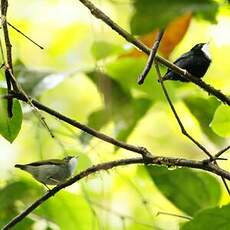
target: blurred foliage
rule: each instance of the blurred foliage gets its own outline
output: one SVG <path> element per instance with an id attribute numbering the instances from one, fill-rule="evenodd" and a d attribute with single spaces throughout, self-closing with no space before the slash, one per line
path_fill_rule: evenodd
<path id="1" fill-rule="evenodd" d="M 91 113 L 88 118 L 88 124 L 89 126 L 98 130 L 105 126 L 108 122 L 112 120 L 115 125 L 114 129 L 115 137 L 119 140 L 125 141 L 131 133 L 137 124 L 137 123 L 144 115 L 150 107 L 152 103 L 152 101 L 146 98 L 132 98 L 131 92 L 126 92 L 120 87 L 119 83 L 100 72 L 91 72 L 87 74 L 92 81 L 93 81 L 102 95 L 104 100 L 105 105 L 103 109 L 98 110 Z M 93 136 L 83 133 L 81 137 L 84 144 L 88 144 L 88 142 Z"/>
<path id="2" fill-rule="evenodd" d="M 211 0 L 182 0 L 184 1 L 176 0 L 171 1 L 165 0 L 158 1 L 146 0 L 135 0 L 134 5 L 135 9 L 135 13 L 132 18 L 131 23 L 131 29 L 134 34 L 142 34 L 147 33 L 151 31 L 156 28 L 162 28 L 166 26 L 170 21 L 176 17 L 185 13 L 186 12 L 192 12 L 195 16 L 203 18 L 212 22 L 216 22 L 216 14 L 218 10 L 218 5 L 215 1 Z M 154 12 L 161 12 L 159 13 L 152 13 Z"/>
<path id="3" fill-rule="evenodd" d="M 154 155 L 181 157 L 191 159 L 204 159 L 203 153 L 183 136 L 166 102 L 153 67 L 144 84 L 138 85 L 137 80 L 147 61 L 145 54 L 131 45 L 100 21 L 92 17 L 81 3 L 61 0 L 34 1 L 34 0 L 10 1 L 7 19 L 15 26 L 43 46 L 44 50 L 39 49 L 11 28 L 9 32 L 13 49 L 14 73 L 22 87 L 28 94 L 50 107 L 93 128 L 125 142 L 147 147 Z M 91 176 L 62 191 L 43 204 L 19 224 L 14 229 L 102 229 L 116 230 L 125 229 L 129 230 L 163 229 L 167 230 L 190 229 L 228 229 L 228 220 L 229 206 L 218 207 L 230 202 L 222 182 L 210 174 L 193 170 L 178 168 L 126 166 Z M 31 176 L 12 167 L 16 163 L 26 163 L 42 159 L 61 158 L 67 154 L 80 156 L 76 173 L 98 163 L 116 159 L 135 156 L 135 154 L 121 150 L 88 135 L 44 113 L 40 112 L 54 134 L 55 138 L 51 137 L 27 106 L 14 100 L 14 116 L 10 120 L 6 115 L 6 101 L 1 98 L 0 117 L 0 153 L 0 228 L 44 193 L 45 188 L 33 180 Z M 230 9 L 224 0 L 189 0 L 184 1 L 174 0 L 153 1 L 149 0 L 101 0 L 94 3 L 121 26 L 136 35 L 142 35 L 138 38 L 150 48 L 159 29 L 165 27 L 165 33 L 158 53 L 173 61 L 180 55 L 190 49 L 195 43 L 210 41 L 213 62 L 204 78 L 207 83 L 229 95 L 230 85 L 229 71 Z M 165 86 L 185 127 L 193 137 L 214 154 L 229 144 L 230 117 L 229 108 L 194 85 L 168 81 Z M 155 216 L 160 211 L 181 215 L 188 214 L 194 218 L 190 221 L 165 215 Z M 4 71 L 0 71 L 0 87 L 6 88 Z M 230 171 L 228 161 L 220 161 L 220 166 Z M 166 70 L 165 66 L 159 66 L 163 75 Z"/>
<path id="4" fill-rule="evenodd" d="M 160 191 L 177 207 L 183 211 L 191 216 L 195 214 L 199 211 L 206 208 L 218 205 L 220 198 L 220 186 L 218 181 L 212 176 L 207 173 L 194 171 L 186 168 L 174 169 L 173 167 L 168 169 L 166 167 L 152 166 L 148 166 L 147 170 L 151 177 L 154 182 Z"/>
<path id="5" fill-rule="evenodd" d="M 204 99 L 200 97 L 190 96 L 186 98 L 184 98 L 184 101 L 186 105 L 190 111 L 197 119 L 204 133 L 213 141 L 217 142 L 222 140 L 219 136 L 215 134 L 209 125 L 212 122 L 213 116 L 217 108 L 220 104 L 220 102 L 216 100 L 218 99 L 212 97 L 207 99 Z M 204 108 L 204 104 L 206 105 Z"/>
<path id="6" fill-rule="evenodd" d="M 228 205 L 227 205 L 220 208 L 219 207 L 205 210 L 197 214 L 194 219 L 183 226 L 182 227 L 181 229 L 184 230 L 195 230 L 193 229 L 200 230 L 207 229 L 214 230 L 218 229 L 222 230 L 227 229 L 230 227 L 229 219 L 229 215 L 230 211 L 229 212 L 230 206 Z"/>
<path id="7" fill-rule="evenodd" d="M 177 17 L 168 23 L 164 31 L 164 35 L 162 39 L 158 50 L 160 51 L 161 55 L 162 55 L 166 58 L 168 58 L 174 49 L 183 38 L 187 31 L 191 22 L 192 17 L 192 13 L 187 13 L 179 17 Z M 153 40 L 156 38 L 158 29 L 154 28 L 153 27 L 153 31 L 147 34 L 145 34 L 139 37 L 139 38 L 142 42 L 143 43 L 149 47 L 151 47 L 153 43 Z M 125 55 L 126 56 L 145 56 L 145 55 L 142 51 L 135 49 L 133 49 L 130 53 Z"/>
<path id="8" fill-rule="evenodd" d="M 230 136 L 230 108 L 227 106 L 226 106 L 220 105 L 215 112 L 211 125 L 211 126 L 215 133 L 219 135 L 219 136 L 228 137 Z"/>

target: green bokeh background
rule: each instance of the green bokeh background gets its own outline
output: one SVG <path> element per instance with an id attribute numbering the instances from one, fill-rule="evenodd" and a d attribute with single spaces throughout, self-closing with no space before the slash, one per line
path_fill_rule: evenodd
<path id="1" fill-rule="evenodd" d="M 8 21 L 44 47 L 43 51 L 10 28 L 10 37 L 12 42 L 16 76 L 27 92 L 38 99 L 44 104 L 84 124 L 88 123 L 102 132 L 119 139 L 138 146 L 144 146 L 155 155 L 178 157 L 193 159 L 204 159 L 205 155 L 182 134 L 165 100 L 153 69 L 142 87 L 136 84 L 136 79 L 146 63 L 146 58 L 121 57 L 133 47 L 99 20 L 95 19 L 79 1 L 49 0 L 25 0 L 15 1 L 9 0 Z M 219 178 L 204 175 L 193 181 L 185 194 L 202 193 L 204 188 L 209 190 L 210 199 L 197 198 L 203 205 L 191 212 L 184 210 L 180 205 L 184 198 L 171 200 L 170 193 L 180 195 L 180 188 L 167 189 L 166 183 L 158 173 L 154 184 L 154 176 L 141 166 L 127 166 L 98 173 L 65 189 L 46 202 L 17 226 L 14 229 L 103 229 L 107 230 L 130 229 L 167 229 L 178 230 L 186 220 L 166 215 L 155 215 L 160 211 L 183 215 L 195 215 L 204 208 L 227 204 L 229 198 Z M 0 227 L 21 211 L 45 192 L 45 188 L 33 180 L 31 176 L 14 168 L 14 163 L 26 163 L 43 159 L 62 158 L 67 154 L 74 154 L 80 156 L 76 173 L 94 164 L 116 159 L 137 156 L 133 153 L 128 152 L 96 139 L 92 138 L 46 114 L 41 112 L 56 138 L 52 139 L 46 129 L 44 129 L 29 107 L 22 104 L 24 117 L 21 129 L 15 141 L 11 144 L 1 136 L 0 141 Z M 167 82 L 166 85 L 179 115 L 188 132 L 211 151 L 215 153 L 229 143 L 230 117 L 229 108 L 193 84 L 184 84 L 177 82 Z M 223 1 L 213 1 L 218 7 L 218 12 L 210 11 L 210 17 L 202 17 L 194 15 L 186 35 L 170 56 L 171 61 L 197 43 L 209 41 L 213 62 L 203 80 L 229 96 L 230 89 L 229 66 L 230 40 L 230 7 Z M 130 23 L 134 21 L 137 8 L 129 1 L 97 0 L 95 4 L 126 30 L 130 31 Z M 172 177 L 181 185 L 186 178 L 181 178 L 181 173 L 174 169 L 176 176 L 164 175 L 169 181 Z M 222 161 L 219 166 L 230 171 L 229 161 Z M 2 71 L 0 78 L 1 87 L 5 85 Z M 106 75 L 104 80 L 100 82 L 102 73 Z M 194 192 L 192 183 L 198 187 Z M 187 172 L 191 176 L 197 171 Z M 177 16 L 171 14 L 168 20 Z M 102 72 L 97 77 L 95 71 Z M 162 72 L 167 69 L 161 67 Z M 158 22 L 161 26 L 161 17 Z"/>

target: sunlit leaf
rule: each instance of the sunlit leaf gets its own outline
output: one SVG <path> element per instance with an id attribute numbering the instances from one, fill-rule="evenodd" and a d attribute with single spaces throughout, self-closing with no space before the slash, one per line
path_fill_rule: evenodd
<path id="1" fill-rule="evenodd" d="M 89 78 L 93 81 L 102 95 L 104 100 L 105 106 L 103 109 L 95 111 L 88 116 L 88 125 L 98 130 L 108 123 L 109 121 L 113 121 L 115 126 L 115 137 L 120 140 L 125 141 L 131 133 L 139 121 L 144 115 L 152 104 L 152 101 L 146 98 L 133 98 L 130 92 L 123 89 L 120 84 L 105 74 L 97 71 L 88 73 Z M 81 139 L 85 144 L 89 142 L 92 137 L 82 132 Z"/>
<path id="2" fill-rule="evenodd" d="M 177 17 L 186 13 L 192 13 L 197 16 L 215 22 L 215 16 L 217 12 L 218 8 L 218 4 L 214 1 L 210 0 L 183 0 L 185 1 L 177 0 L 163 0 L 159 1 L 145 0 L 135 0 L 134 4 L 135 12 L 132 18 L 131 23 L 131 29 L 133 34 L 145 34 L 150 32 L 155 29 L 164 27 L 172 20 Z"/>
<path id="3" fill-rule="evenodd" d="M 88 121 L 87 124 L 88 126 L 97 130 L 99 130 L 110 121 L 111 117 L 106 114 L 108 112 L 104 109 L 103 109 L 92 112 L 88 117 Z M 92 135 L 90 135 L 84 132 L 82 132 L 80 136 L 80 139 L 83 144 L 88 144 L 91 139 L 93 138 Z"/>
<path id="4" fill-rule="evenodd" d="M 210 124 L 212 120 L 216 109 L 220 104 L 220 102 L 213 97 L 211 97 L 207 99 L 201 98 L 203 97 L 197 97 L 192 96 L 184 98 L 184 101 L 186 105 L 189 109 L 191 113 L 195 116 L 205 134 L 212 140 L 215 141 L 223 141 L 221 138 L 214 133 L 210 126 Z"/>
<path id="5" fill-rule="evenodd" d="M 142 58 L 127 57 L 125 58 L 121 58 L 114 61 L 115 62 L 108 63 L 105 70 L 109 77 L 110 77 L 117 81 L 121 85 L 124 90 L 124 91 L 128 92 L 132 89 L 134 89 L 145 93 L 149 99 L 151 99 L 155 101 L 158 100 L 164 100 L 163 98 L 162 90 L 159 83 L 157 81 L 157 77 L 153 67 L 145 80 L 145 84 L 141 85 L 137 85 L 137 79 L 138 77 L 142 72 L 146 64 L 146 59 L 142 57 Z M 168 91 L 174 87 L 176 87 L 172 84 L 171 83 L 168 87 Z"/>
<path id="6" fill-rule="evenodd" d="M 219 135 L 220 136 L 225 137 L 229 137 L 230 135 L 230 107 L 226 105 L 220 105 L 217 109 L 215 113 L 214 117 L 211 123 L 211 127 L 215 133 Z"/>
<path id="7" fill-rule="evenodd" d="M 75 230 L 77 225 L 77 229 L 81 230 L 90 229 L 92 224 L 91 220 L 92 216 L 91 210 L 89 206 L 82 196 L 72 194 L 68 192 L 63 191 L 57 194 L 51 199 L 42 204 L 35 212 L 36 214 L 49 220 L 56 224 L 62 229 Z"/>
<path id="8" fill-rule="evenodd" d="M 202 230 L 206 229 L 211 230 L 226 230 L 230 229 L 230 205 L 228 205 L 221 207 L 217 207 L 210 209 L 208 209 L 198 213 L 194 218 L 194 219 L 184 224 L 181 228 L 181 230 Z"/>
<path id="9" fill-rule="evenodd" d="M 19 212 L 19 207 L 17 206 L 23 206 L 22 203 L 26 203 L 30 202 L 41 194 L 41 190 L 38 186 L 33 183 L 29 183 L 28 181 L 15 181 L 17 182 L 12 182 L 0 189 L 0 228 L 4 226 L 9 220 L 16 216 Z M 26 218 L 26 219 L 20 222 L 18 226 L 18 229 L 28 229 L 34 221 L 33 222 L 30 218 Z"/>
<path id="10" fill-rule="evenodd" d="M 203 209 L 217 205 L 219 201 L 221 193 L 220 186 L 219 182 L 212 176 L 207 173 L 199 171 L 195 171 L 188 169 L 184 168 L 169 170 L 165 167 L 153 166 L 148 166 L 147 170 L 151 177 L 153 181 L 158 188 L 163 194 L 169 200 L 178 208 L 188 214 L 192 216 L 199 211 Z"/>
<path id="11" fill-rule="evenodd" d="M 169 23 L 166 28 L 164 32 L 164 35 L 161 41 L 159 49 L 160 54 L 166 58 L 168 58 L 171 53 L 178 44 L 183 38 L 187 31 L 189 27 L 192 17 L 191 13 L 187 13 L 187 14 L 177 18 Z M 140 40 L 147 46 L 151 48 L 156 37 L 158 30 L 154 30 L 154 31 L 148 34 L 139 37 L 139 41 Z M 145 54 L 141 51 L 137 49 L 133 49 L 132 51 L 127 54 L 121 55 L 124 56 L 132 56 L 136 57 L 140 56 L 144 56 L 147 54 Z"/>
<path id="12" fill-rule="evenodd" d="M 11 143 L 14 141 L 18 134 L 21 128 L 22 120 L 23 118 L 21 106 L 18 100 L 14 99 L 13 100 L 13 115 L 11 118 L 8 116 L 7 107 L 7 100 L 5 99 L 0 99 L 0 134 Z M 5 90 L 0 90 L 3 92 L 5 92 Z"/>
<path id="13" fill-rule="evenodd" d="M 125 51 L 124 50 L 121 46 L 111 43 L 104 41 L 97 41 L 92 44 L 91 51 L 95 59 L 98 60 L 105 58 L 109 56 L 116 55 L 121 53 Z"/>

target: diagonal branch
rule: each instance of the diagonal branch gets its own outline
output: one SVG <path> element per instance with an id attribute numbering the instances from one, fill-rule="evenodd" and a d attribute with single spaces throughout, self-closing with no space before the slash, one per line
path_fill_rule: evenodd
<path id="1" fill-rule="evenodd" d="M 7 24 L 11 27 L 16 31 L 19 33 L 31 42 L 41 49 L 44 49 L 44 47 L 43 47 L 33 40 L 28 36 L 13 25 L 9 22 L 7 20 Z"/>
<path id="2" fill-rule="evenodd" d="M 33 203 L 26 209 L 17 216 L 11 220 L 1 230 L 6 230 L 11 228 L 21 221 L 27 216 L 34 210 L 47 200 L 53 196 L 58 192 L 63 189 L 92 174 L 94 174 L 99 171 L 111 169 L 115 167 L 128 165 L 135 164 L 153 164 L 169 166 L 179 166 L 191 168 L 200 169 L 211 172 L 215 174 L 223 177 L 226 179 L 230 180 L 230 173 L 222 169 L 211 163 L 205 164 L 201 161 L 188 160 L 181 158 L 157 157 L 152 157 L 144 158 L 141 157 L 137 158 L 122 159 L 103 163 L 90 167 L 83 171 L 78 174 L 72 178 L 48 191 L 47 193 Z"/>
<path id="3" fill-rule="evenodd" d="M 208 160 L 211 160 L 219 157 L 222 153 L 222 152 L 227 150 L 227 148 L 226 148 L 218 153 L 213 157 L 209 151 L 202 145 L 197 141 L 187 132 L 182 123 L 173 105 L 166 89 L 162 80 L 162 78 L 159 67 L 157 62 L 155 62 L 155 66 L 158 78 L 164 93 L 169 105 L 170 105 L 171 110 L 172 110 L 175 117 L 181 129 L 182 134 L 183 134 L 187 137 L 202 150 L 211 158 Z M 230 190 L 227 184 L 227 183 L 223 177 L 221 177 L 221 178 L 228 193 L 230 196 Z M 219 167 L 216 161 L 217 160 L 214 160 L 214 164 L 218 167 Z"/>
<path id="4" fill-rule="evenodd" d="M 126 40 L 134 45 L 148 55 L 149 55 L 151 50 L 145 45 L 141 42 L 133 37 L 133 36 L 114 22 L 104 13 L 88 0 L 77 0 L 79 1 L 89 9 L 92 15 L 106 23 L 107 25 L 115 31 Z M 224 103 L 228 105 L 230 105 L 230 98 L 224 94 L 219 90 L 218 90 L 201 80 L 191 75 L 191 74 L 172 63 L 160 56 L 156 55 L 155 60 L 171 69 L 175 72 L 186 78 L 192 82 L 197 85 L 205 91 L 212 95 L 216 97 Z"/>
<path id="5" fill-rule="evenodd" d="M 122 142 L 95 130 L 79 122 L 61 114 L 54 110 L 50 108 L 31 98 L 29 98 L 29 102 L 31 103 L 37 108 L 67 123 L 87 133 L 104 141 L 114 145 L 133 152 L 138 153 L 145 157 L 151 156 L 151 153 L 146 149 L 142 147 L 139 147 Z M 11 95 L 5 97 L 7 98 L 12 97 L 24 101 L 28 103 L 28 98 L 23 95 L 22 93 L 18 92 L 11 91 Z"/>
<path id="6" fill-rule="evenodd" d="M 143 71 L 140 75 L 138 79 L 138 83 L 139 85 L 143 84 L 145 79 L 151 68 L 154 60 L 162 38 L 164 33 L 164 30 L 160 30 L 162 31 L 159 31 L 156 38 L 150 53 L 148 59 L 147 63 Z"/>
<path id="7" fill-rule="evenodd" d="M 215 158 L 218 158 L 219 157 L 224 153 L 230 149 L 230 145 L 228 145 L 228 146 L 218 152 L 215 156 Z"/>
<path id="8" fill-rule="evenodd" d="M 170 98 L 162 80 L 162 77 L 160 72 L 159 67 L 157 62 L 155 62 L 155 66 L 158 78 L 159 81 L 163 90 L 164 94 L 171 109 L 178 123 L 182 133 L 183 134 L 189 139 L 197 146 L 211 159 L 213 158 L 213 157 L 209 151 L 202 145 L 189 134 L 184 127 L 184 126 L 180 119 L 172 102 Z"/>

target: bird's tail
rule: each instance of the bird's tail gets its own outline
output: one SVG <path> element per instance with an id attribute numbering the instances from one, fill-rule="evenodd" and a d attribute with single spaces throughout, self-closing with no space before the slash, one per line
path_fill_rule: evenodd
<path id="1" fill-rule="evenodd" d="M 23 170 L 25 169 L 25 165 L 17 164 L 13 167 L 19 168 Z"/>

